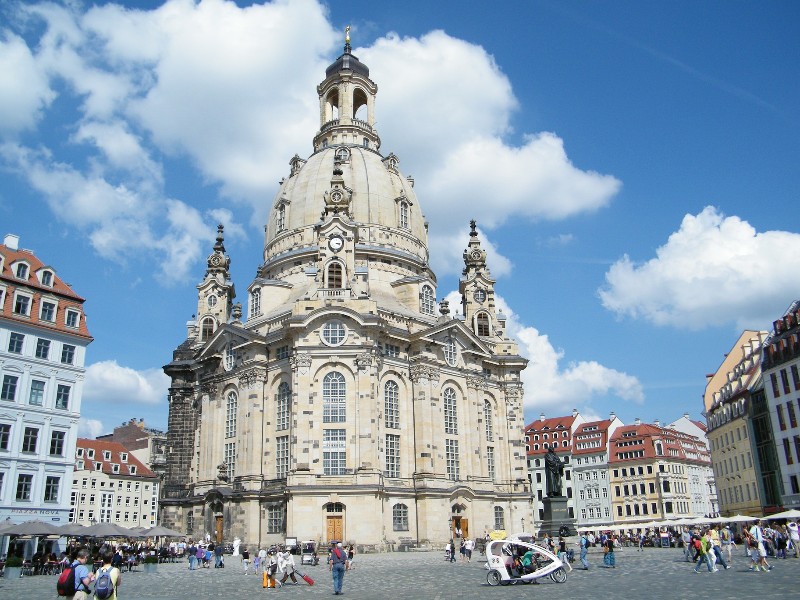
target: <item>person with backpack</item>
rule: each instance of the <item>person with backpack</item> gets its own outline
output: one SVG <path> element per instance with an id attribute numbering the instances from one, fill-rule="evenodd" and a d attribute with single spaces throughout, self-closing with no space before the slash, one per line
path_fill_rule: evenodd
<path id="1" fill-rule="evenodd" d="M 590 542 L 585 532 L 580 538 L 580 560 L 583 566 L 583 570 L 589 570 L 589 565 L 587 557 Z"/>
<path id="2" fill-rule="evenodd" d="M 121 574 L 120 569 L 112 565 L 113 553 L 110 549 L 101 553 L 101 557 L 103 564 L 98 570 L 96 574 L 95 583 L 94 596 L 100 600 L 117 600 L 117 591 L 121 583 Z"/>
<path id="3" fill-rule="evenodd" d="M 76 600 L 88 600 L 90 591 L 90 585 L 94 579 L 91 569 L 86 565 L 89 558 L 89 550 L 82 549 L 77 552 L 75 559 L 67 570 L 62 574 L 57 583 L 57 588 L 59 595 L 71 596 Z M 66 583 L 74 590 L 74 594 L 69 594 L 67 589 L 63 594 L 60 588 L 62 581 Z"/>
<path id="4" fill-rule="evenodd" d="M 710 555 L 711 549 L 711 543 L 710 539 L 706 534 L 694 540 L 695 546 L 697 549 L 699 558 L 695 567 L 694 568 L 694 572 L 698 574 L 700 568 L 704 562 L 707 564 L 708 572 L 714 572 L 718 571 L 714 566 Z"/>

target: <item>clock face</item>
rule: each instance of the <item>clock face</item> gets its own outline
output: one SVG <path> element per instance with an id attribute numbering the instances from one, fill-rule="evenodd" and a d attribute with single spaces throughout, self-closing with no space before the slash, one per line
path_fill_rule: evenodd
<path id="1" fill-rule="evenodd" d="M 332 251 L 337 252 L 341 250 L 343 246 L 344 242 L 343 237 L 335 235 L 329 239 L 328 243 L 329 247 Z"/>
<path id="2" fill-rule="evenodd" d="M 331 197 L 331 201 L 334 203 L 338 203 L 342 201 L 343 197 L 342 193 L 339 190 L 332 192 Z"/>
<path id="3" fill-rule="evenodd" d="M 479 303 L 483 303 L 486 299 L 486 293 L 483 289 L 479 289 L 475 291 L 473 296 L 475 301 Z"/>
<path id="4" fill-rule="evenodd" d="M 221 258 L 219 255 L 215 255 L 211 257 L 210 262 L 212 266 L 219 266 L 221 263 Z"/>

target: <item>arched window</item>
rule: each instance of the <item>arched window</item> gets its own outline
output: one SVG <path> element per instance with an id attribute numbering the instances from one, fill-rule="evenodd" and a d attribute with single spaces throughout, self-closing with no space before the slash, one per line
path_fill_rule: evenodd
<path id="1" fill-rule="evenodd" d="M 252 290 L 250 300 L 250 317 L 252 318 L 261 315 L 261 288 L 256 288 Z"/>
<path id="2" fill-rule="evenodd" d="M 424 285 L 421 290 L 420 303 L 420 309 L 423 314 L 429 315 L 433 315 L 435 310 L 435 299 L 433 290 L 429 285 Z"/>
<path id="3" fill-rule="evenodd" d="M 344 376 L 340 373 L 335 371 L 326 375 L 323 380 L 323 423 L 337 423 L 346 421 L 346 385 Z"/>
<path id="4" fill-rule="evenodd" d="M 504 509 L 498 506 L 494 506 L 494 530 L 505 530 Z"/>
<path id="5" fill-rule="evenodd" d="M 286 204 L 281 204 L 278 209 L 276 227 L 277 232 L 280 232 L 286 229 Z"/>
<path id="6" fill-rule="evenodd" d="M 289 422 L 291 391 L 290 385 L 286 382 L 282 382 L 278 388 L 276 407 L 276 430 L 280 431 L 289 429 Z"/>
<path id="7" fill-rule="evenodd" d="M 443 403 L 445 427 L 445 434 L 458 435 L 458 424 L 456 400 L 456 393 L 454 389 L 449 387 L 444 390 L 443 397 Z"/>
<path id="8" fill-rule="evenodd" d="M 325 504 L 325 511 L 328 513 L 344 513 L 345 509 L 344 504 L 337 502 L 332 503 Z"/>
<path id="9" fill-rule="evenodd" d="M 458 354 L 457 347 L 454 339 L 449 337 L 445 342 L 443 349 L 444 358 L 448 365 L 455 366 L 457 362 Z"/>
<path id="10" fill-rule="evenodd" d="M 228 372 L 234 368 L 236 361 L 236 353 L 234 348 L 234 344 L 231 342 L 225 347 L 224 356 L 224 367 Z"/>
<path id="11" fill-rule="evenodd" d="M 476 332 L 478 336 L 490 336 L 490 325 L 489 318 L 487 314 L 482 312 L 476 316 Z"/>
<path id="12" fill-rule="evenodd" d="M 214 318 L 208 317 L 202 320 L 201 327 L 201 341 L 206 341 L 210 338 L 214 331 Z"/>
<path id="13" fill-rule="evenodd" d="M 409 531 L 408 514 L 408 507 L 404 504 L 395 504 L 393 507 L 393 531 Z"/>
<path id="14" fill-rule="evenodd" d="M 235 437 L 237 429 L 237 412 L 238 398 L 236 392 L 230 391 L 227 396 L 227 404 L 225 428 L 225 437 L 228 438 Z"/>
<path id="15" fill-rule="evenodd" d="M 340 289 L 343 287 L 343 276 L 341 263 L 333 262 L 328 266 L 327 279 L 327 288 Z"/>
<path id="16" fill-rule="evenodd" d="M 400 202 L 399 207 L 399 226 L 404 229 L 409 229 L 409 206 L 407 202 Z"/>
<path id="17" fill-rule="evenodd" d="M 395 381 L 391 380 L 386 382 L 384 389 L 384 404 L 385 428 L 399 429 L 399 409 L 398 405 L 399 397 L 399 386 Z"/>
<path id="18" fill-rule="evenodd" d="M 490 442 L 493 441 L 493 412 L 491 402 L 485 399 L 484 406 L 484 417 L 486 440 Z"/>

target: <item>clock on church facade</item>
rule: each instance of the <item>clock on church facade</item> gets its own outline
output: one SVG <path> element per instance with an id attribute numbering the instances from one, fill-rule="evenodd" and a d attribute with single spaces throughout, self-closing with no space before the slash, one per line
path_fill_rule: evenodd
<path id="1" fill-rule="evenodd" d="M 321 127 L 313 139 L 313 153 L 305 160 L 296 155 L 270 207 L 262 262 L 247 289 L 246 308 L 236 303 L 222 225 L 198 290 L 197 317 L 188 324 L 188 334 L 164 369 L 169 378 L 168 467 L 161 506 L 163 523 L 199 539 L 209 533 L 219 541 L 239 538 L 248 546 L 283 543 L 286 537 L 317 541 L 344 540 L 386 549 L 401 543 L 444 544 L 458 528 L 466 538 L 533 520 L 525 457 L 521 372 L 527 366 L 495 305 L 494 285 L 474 222 L 470 227 L 459 288 L 462 298 L 461 314 L 452 316 L 446 302 L 436 303 L 437 280 L 428 263 L 427 227 L 411 180 L 402 176 L 396 155 L 382 156 L 374 115 L 377 90 L 367 67 L 352 54 L 348 39 L 343 53 L 328 69 L 318 89 Z"/>

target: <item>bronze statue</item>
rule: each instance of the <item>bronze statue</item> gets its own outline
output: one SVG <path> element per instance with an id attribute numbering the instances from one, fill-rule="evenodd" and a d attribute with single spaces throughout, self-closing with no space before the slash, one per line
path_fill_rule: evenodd
<path id="1" fill-rule="evenodd" d="M 564 464 L 561 460 L 555 453 L 552 445 L 545 457 L 546 493 L 547 497 L 558 497 L 562 496 L 562 477 L 564 470 Z"/>

